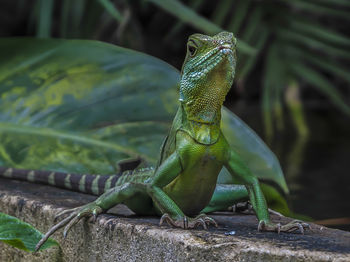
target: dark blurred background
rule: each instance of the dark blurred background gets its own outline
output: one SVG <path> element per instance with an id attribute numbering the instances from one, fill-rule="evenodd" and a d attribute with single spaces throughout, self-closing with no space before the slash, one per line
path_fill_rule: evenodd
<path id="1" fill-rule="evenodd" d="M 238 66 L 236 80 L 225 104 L 252 127 L 265 141 L 278 156 L 291 191 L 290 204 L 295 212 L 320 220 L 324 224 L 350 230 L 350 173 L 349 169 L 350 155 L 350 75 L 349 71 L 350 51 L 350 1 L 346 0 L 223 0 L 219 1 L 203 0 L 132 0 L 0 0 L 0 37 L 15 37 L 22 36 L 43 38 L 90 39 L 103 41 L 141 51 L 166 61 L 180 70 L 185 54 L 185 43 L 189 35 L 196 32 L 213 34 L 221 30 L 232 31 L 238 38 Z"/>

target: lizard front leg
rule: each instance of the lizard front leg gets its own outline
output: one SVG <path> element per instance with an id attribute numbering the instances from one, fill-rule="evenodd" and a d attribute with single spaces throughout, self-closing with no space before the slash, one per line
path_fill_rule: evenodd
<path id="1" fill-rule="evenodd" d="M 229 152 L 229 159 L 225 165 L 229 171 L 238 181 L 246 186 L 248 192 L 249 198 L 254 210 L 259 221 L 258 230 L 273 231 L 278 232 L 290 232 L 298 230 L 302 233 L 304 233 L 304 229 L 311 227 L 306 223 L 301 221 L 295 220 L 285 225 L 277 224 L 271 222 L 266 202 L 257 178 L 252 174 L 243 161 L 239 155 L 235 151 L 231 150 Z"/>
<path id="2" fill-rule="evenodd" d="M 64 211 L 56 215 L 56 219 L 63 215 L 68 214 L 70 215 L 52 227 L 43 237 L 36 246 L 35 251 L 39 250 L 40 248 L 51 235 L 61 228 L 65 227 L 63 235 L 66 237 L 70 229 L 84 217 L 89 217 L 93 216 L 95 222 L 98 215 L 107 210 L 131 197 L 136 193 L 142 191 L 142 187 L 137 184 L 130 182 L 120 186 L 117 186 L 108 190 L 94 201 L 85 205 Z"/>
<path id="3" fill-rule="evenodd" d="M 205 215 L 206 214 L 201 214 L 194 218 L 187 217 L 177 205 L 162 189 L 163 187 L 167 185 L 175 179 L 183 170 L 180 158 L 175 151 L 160 165 L 156 171 L 155 175 L 146 181 L 147 189 L 147 193 L 149 194 L 158 210 L 163 214 L 161 218 L 160 223 L 166 222 L 171 225 L 175 227 L 186 228 L 194 228 L 201 224 L 206 230 L 208 224 L 213 224 L 217 226 L 216 222 L 211 218 Z"/>

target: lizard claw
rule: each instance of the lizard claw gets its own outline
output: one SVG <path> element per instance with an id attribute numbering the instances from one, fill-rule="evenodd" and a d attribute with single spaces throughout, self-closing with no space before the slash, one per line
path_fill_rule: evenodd
<path id="1" fill-rule="evenodd" d="M 98 212 L 95 208 L 92 213 L 93 217 L 93 222 L 95 223 L 97 219 L 97 217 L 99 213 L 99 210 Z"/>
<path id="2" fill-rule="evenodd" d="M 200 225 L 206 230 L 208 229 L 208 225 L 212 224 L 217 227 L 218 226 L 215 220 L 210 217 L 206 216 L 205 214 L 201 214 L 194 218 L 190 218 L 186 216 L 184 216 L 180 218 L 175 219 L 171 218 L 169 214 L 165 213 L 161 217 L 159 225 L 161 225 L 165 222 L 171 226 L 186 229 L 190 229 L 195 228 L 199 225 Z"/>
<path id="3" fill-rule="evenodd" d="M 198 217 L 202 218 L 205 222 L 207 225 L 213 224 L 211 225 L 214 225 L 217 229 L 218 225 L 217 222 L 212 218 L 208 216 L 205 214 L 200 214 Z"/>
<path id="4" fill-rule="evenodd" d="M 203 220 L 205 219 L 199 218 L 198 217 L 196 225 L 200 224 L 201 226 L 202 224 L 203 229 L 207 230 L 208 229 L 205 221 Z"/>
<path id="5" fill-rule="evenodd" d="M 304 235 L 304 229 L 302 225 L 303 224 L 298 224 L 299 229 L 302 235 L 303 233 Z"/>
<path id="6" fill-rule="evenodd" d="M 78 208 L 75 208 L 64 210 L 55 215 L 54 220 L 55 221 L 60 217 L 66 214 L 71 213 L 78 209 L 80 207 L 76 207 Z"/>
<path id="7" fill-rule="evenodd" d="M 248 201 L 244 202 L 240 202 L 233 205 L 228 209 L 234 213 L 253 213 L 254 211 L 253 206 L 249 203 L 251 202 Z M 271 214 L 278 215 L 276 216 L 285 217 L 282 214 L 272 209 L 268 208 L 268 212 Z"/>
<path id="8" fill-rule="evenodd" d="M 81 207 L 73 208 L 74 209 L 65 210 L 56 215 L 55 220 L 59 217 L 65 214 L 70 213 L 70 215 L 52 227 L 42 238 L 37 244 L 35 248 L 35 252 L 39 250 L 41 246 L 45 243 L 48 238 L 58 230 L 63 227 L 65 227 L 63 232 L 64 238 L 66 238 L 69 231 L 76 223 L 78 223 L 81 218 L 86 217 L 93 215 L 95 219 L 99 214 L 103 212 L 102 208 L 96 205 L 95 202 L 93 202 L 88 204 Z"/>
<path id="9" fill-rule="evenodd" d="M 299 230 L 301 234 L 304 234 L 306 228 L 307 229 L 311 229 L 311 226 L 308 224 L 304 222 L 299 220 L 295 220 L 288 223 L 289 224 L 281 225 L 280 223 L 276 224 L 269 222 L 268 223 L 262 220 L 261 220 L 258 225 L 258 231 L 274 231 L 278 233 L 278 234 L 281 232 L 293 232 Z"/>
<path id="10" fill-rule="evenodd" d="M 166 213 L 164 213 L 161 218 L 159 224 L 160 227 L 164 222 L 165 220 L 167 223 L 167 219 L 171 219 L 169 215 Z"/>
<path id="11" fill-rule="evenodd" d="M 260 220 L 258 224 L 258 232 L 264 231 L 262 230 L 264 229 L 266 222 L 264 220 Z"/>
<path id="12" fill-rule="evenodd" d="M 71 229 L 72 225 L 73 226 L 82 218 L 78 215 L 76 216 L 72 219 L 71 219 L 69 223 L 65 226 L 63 234 L 64 240 L 67 236 L 68 231 Z"/>
<path id="13" fill-rule="evenodd" d="M 247 213 L 245 212 L 251 213 L 249 212 L 253 211 L 253 208 L 249 201 L 245 201 L 247 202 L 240 202 L 233 205 L 228 209 L 230 210 L 234 213 Z"/>

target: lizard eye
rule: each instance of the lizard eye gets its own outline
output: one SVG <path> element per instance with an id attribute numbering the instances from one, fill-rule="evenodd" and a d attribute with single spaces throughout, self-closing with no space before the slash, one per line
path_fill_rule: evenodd
<path id="1" fill-rule="evenodd" d="M 191 42 L 188 44 L 188 51 L 191 57 L 193 57 L 196 53 L 197 49 L 196 45 L 195 47 Z"/>

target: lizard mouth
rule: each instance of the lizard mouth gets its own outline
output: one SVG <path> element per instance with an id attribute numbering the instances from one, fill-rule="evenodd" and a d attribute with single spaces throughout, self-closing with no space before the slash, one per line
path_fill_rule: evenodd
<path id="1" fill-rule="evenodd" d="M 207 70 L 215 67 L 218 63 L 222 61 L 225 56 L 229 54 L 233 54 L 233 49 L 232 51 L 231 45 L 227 44 L 223 45 L 221 45 L 214 49 L 210 51 L 205 55 L 194 65 L 194 70 L 199 72 L 202 67 L 207 69 Z"/>
<path id="2" fill-rule="evenodd" d="M 216 67 L 220 63 L 224 60 L 228 60 L 229 63 L 232 64 L 232 67 L 235 67 L 234 52 L 232 48 L 232 44 L 228 43 L 222 43 L 211 50 L 205 54 L 192 65 L 187 71 L 185 78 L 196 80 L 201 78 L 206 75 Z"/>
<path id="3" fill-rule="evenodd" d="M 232 53 L 233 52 L 232 47 L 230 44 L 223 44 L 225 45 L 221 45 L 217 48 L 219 49 L 221 53 L 226 54 Z"/>
<path id="4" fill-rule="evenodd" d="M 231 44 L 223 44 L 219 46 L 218 49 L 220 50 L 227 49 L 232 51 L 232 47 Z"/>

